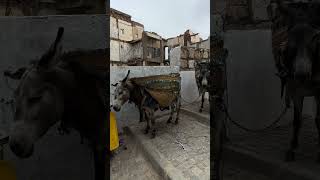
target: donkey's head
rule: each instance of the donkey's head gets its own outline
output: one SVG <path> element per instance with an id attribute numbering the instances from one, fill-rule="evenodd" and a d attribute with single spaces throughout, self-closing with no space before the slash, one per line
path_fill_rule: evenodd
<path id="1" fill-rule="evenodd" d="M 301 80 L 310 80 L 314 72 L 314 66 L 316 61 L 319 57 L 317 44 L 319 43 L 316 37 L 319 35 L 318 30 L 308 24 L 301 23 L 293 26 L 288 33 L 288 43 L 286 55 L 287 60 L 286 61 L 290 63 L 291 68 L 290 68 L 294 79 Z"/>
<path id="2" fill-rule="evenodd" d="M 301 5 L 300 10 L 294 11 L 284 4 L 279 0 L 278 3 L 279 7 L 279 11 L 283 17 L 287 20 L 286 24 L 288 24 L 288 41 L 287 47 L 285 51 L 285 62 L 289 68 L 290 72 L 294 80 L 310 80 L 316 69 L 315 65 L 319 56 L 319 29 L 312 25 L 312 15 L 313 11 L 306 4 Z M 308 7 L 310 10 L 308 12 Z"/>
<path id="3" fill-rule="evenodd" d="M 49 49 L 37 62 L 37 63 L 28 68 L 21 68 L 15 72 L 9 71 L 5 72 L 5 75 L 13 79 L 20 80 L 17 88 L 14 93 L 15 105 L 14 119 L 9 144 L 11 149 L 18 157 L 25 158 L 31 156 L 33 152 L 33 147 L 35 142 L 46 133 L 49 128 L 58 121 L 62 112 L 63 101 L 61 93 L 58 90 L 54 83 L 58 81 L 57 76 L 56 64 L 58 63 L 60 53 L 62 48 L 61 41 L 64 30 L 63 28 L 59 28 L 56 39 Z"/>
<path id="4" fill-rule="evenodd" d="M 195 71 L 196 79 L 200 86 L 205 87 L 209 86 L 208 85 L 208 78 L 210 74 L 209 68 L 209 64 L 206 62 L 199 62 L 195 61 Z"/>
<path id="5" fill-rule="evenodd" d="M 130 70 L 129 70 L 125 78 L 121 81 L 119 83 L 113 84 L 112 85 L 116 87 L 114 95 L 114 101 L 113 108 L 115 111 L 119 111 L 121 110 L 121 106 L 127 102 L 129 100 L 130 96 L 130 89 L 132 85 L 129 79 Z"/>

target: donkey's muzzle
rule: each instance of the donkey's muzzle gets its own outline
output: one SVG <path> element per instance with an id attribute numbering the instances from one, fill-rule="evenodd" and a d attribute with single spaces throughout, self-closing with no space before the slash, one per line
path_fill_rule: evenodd
<path id="1" fill-rule="evenodd" d="M 14 140 L 10 140 L 9 145 L 11 150 L 14 154 L 20 158 L 26 158 L 30 157 L 33 153 L 34 149 L 33 145 L 29 145 L 24 141 L 20 141 L 22 142 L 12 139 Z"/>
<path id="2" fill-rule="evenodd" d="M 113 109 L 117 112 L 121 111 L 120 110 L 120 108 L 116 106 L 113 106 Z"/>

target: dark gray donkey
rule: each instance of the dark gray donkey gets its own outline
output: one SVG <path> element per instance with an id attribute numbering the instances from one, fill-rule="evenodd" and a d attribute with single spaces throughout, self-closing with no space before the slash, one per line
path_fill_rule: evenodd
<path id="1" fill-rule="evenodd" d="M 311 4 L 304 3 L 294 5 L 300 10 L 293 10 L 293 7 L 278 1 L 274 4 L 278 5 L 274 9 L 269 8 L 269 12 L 271 15 L 273 9 L 278 11 L 274 11 L 283 18 L 283 22 L 287 25 L 287 40 L 282 57 L 283 65 L 287 72 L 287 74 L 282 77 L 286 90 L 286 95 L 289 99 L 289 104 L 292 100 L 294 107 L 293 134 L 290 147 L 286 154 L 286 161 L 293 161 L 295 158 L 295 151 L 298 147 L 298 138 L 301 126 L 303 103 L 304 97 L 311 96 L 315 97 L 317 104 L 317 111 L 315 120 L 318 131 L 318 142 L 319 150 L 317 159 L 320 163 L 320 60 L 320 33 L 319 29 L 316 25 L 319 18 L 319 12 L 315 11 L 314 6 L 310 6 Z"/>
<path id="2" fill-rule="evenodd" d="M 208 62 L 199 62 L 195 61 L 195 77 L 199 93 L 199 97 L 201 94 L 202 98 L 201 107 L 200 106 L 199 112 L 202 112 L 205 96 L 205 93 L 210 91 L 209 90 L 208 81 L 210 77 L 209 64 Z"/>
<path id="3" fill-rule="evenodd" d="M 106 167 L 105 163 L 108 151 L 107 146 L 107 110 L 105 106 L 106 100 L 103 94 L 105 83 L 102 74 L 90 72 L 83 67 L 79 62 L 85 58 L 89 60 L 105 62 L 105 50 L 81 51 L 77 51 L 61 54 L 62 48 L 61 44 L 64 28 L 59 28 L 57 36 L 50 48 L 39 60 L 34 62 L 30 67 L 25 68 L 21 68 L 16 71 L 6 71 L 4 75 L 16 80 L 20 80 L 17 88 L 14 93 L 15 107 L 13 127 L 10 137 L 9 144 L 11 149 L 18 157 L 23 158 L 30 157 L 33 153 L 34 144 L 46 133 L 49 128 L 60 121 L 62 129 L 67 132 L 68 128 L 73 128 L 79 131 L 80 135 L 88 139 L 92 146 L 94 152 L 95 174 L 95 180 L 106 180 Z"/>
<path id="4" fill-rule="evenodd" d="M 147 125 L 145 130 L 145 134 L 147 134 L 151 128 L 151 136 L 153 139 L 156 135 L 155 122 L 154 112 L 160 109 L 162 111 L 171 109 L 170 118 L 166 121 L 170 124 L 173 117 L 174 112 L 176 112 L 176 117 L 175 124 L 178 124 L 180 108 L 181 104 L 180 103 L 180 91 L 179 93 L 168 107 L 160 107 L 159 103 L 145 90 L 145 88 L 138 85 L 133 81 L 129 77 L 130 71 L 129 69 L 127 76 L 122 80 L 120 82 L 112 85 L 116 87 L 114 95 L 114 99 L 113 108 L 117 112 L 121 110 L 122 105 L 129 101 L 133 102 L 138 106 L 140 113 L 140 121 L 147 120 Z M 150 128 L 150 121 L 152 126 Z"/>

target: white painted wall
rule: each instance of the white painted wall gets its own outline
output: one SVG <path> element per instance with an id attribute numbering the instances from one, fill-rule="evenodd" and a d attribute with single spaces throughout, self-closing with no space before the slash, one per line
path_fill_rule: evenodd
<path id="1" fill-rule="evenodd" d="M 231 116 L 235 121 L 239 122 L 245 126 L 252 128 L 260 128 L 269 124 L 277 118 L 282 110 L 284 102 L 280 97 L 280 80 L 275 74 L 276 70 L 272 54 L 271 43 L 271 34 L 270 30 L 234 30 L 225 32 L 225 47 L 230 51 L 227 60 L 227 71 L 229 102 L 229 112 Z M 314 101 L 310 98 L 306 98 L 304 105 L 304 114 L 314 115 Z M 289 121 L 292 121 L 292 107 L 283 121 L 279 124 L 285 124 Z"/>
<path id="2" fill-rule="evenodd" d="M 111 40 L 110 41 L 110 61 L 120 61 L 120 52 L 119 50 L 120 46 L 119 42 L 120 43 L 119 41 Z"/>
<path id="3" fill-rule="evenodd" d="M 181 85 L 182 105 L 187 104 L 188 104 L 197 100 L 201 100 L 201 97 L 199 97 L 199 93 L 198 88 L 196 82 L 195 75 L 195 71 L 180 71 L 181 79 Z M 205 98 L 208 99 L 208 93 L 206 93 Z"/>

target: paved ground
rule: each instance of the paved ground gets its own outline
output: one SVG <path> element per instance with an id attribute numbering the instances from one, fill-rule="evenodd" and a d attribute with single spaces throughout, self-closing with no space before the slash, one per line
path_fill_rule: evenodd
<path id="1" fill-rule="evenodd" d="M 258 180 L 256 179 L 263 180 L 271 180 L 271 178 L 265 176 L 259 173 L 252 171 L 250 171 L 245 168 L 235 164 L 236 163 L 226 161 L 225 163 L 224 161 L 223 176 L 223 180 Z M 189 104 L 186 104 L 182 106 L 185 109 L 194 113 L 203 115 L 209 119 L 210 117 L 210 109 L 209 102 L 206 100 L 204 103 L 203 113 L 202 111 L 201 113 L 197 110 L 199 110 L 201 103 L 200 101 Z M 208 124 L 206 123 L 205 123 L 203 124 Z"/>
<path id="2" fill-rule="evenodd" d="M 209 127 L 202 124 L 197 121 L 191 117 L 181 114 L 179 125 L 169 124 L 166 123 L 168 116 L 163 117 L 156 120 L 157 134 L 156 139 L 151 139 L 149 135 L 143 134 L 143 129 L 145 128 L 145 124 L 139 124 L 130 127 L 133 133 L 140 138 L 139 141 L 143 142 L 153 152 L 158 152 L 162 158 L 160 161 L 164 160 L 171 165 L 178 171 L 182 174 L 184 179 L 209 179 L 210 170 L 210 164 L 209 160 L 210 156 L 210 137 Z"/>
<path id="3" fill-rule="evenodd" d="M 314 120 L 309 117 L 304 118 L 299 138 L 299 142 L 300 146 L 296 152 L 296 161 L 288 163 L 284 162 L 285 157 L 285 153 L 288 147 L 291 140 L 292 132 L 292 128 L 291 124 L 285 125 L 266 131 L 257 134 L 251 133 L 239 133 L 239 131 L 231 131 L 230 136 L 231 140 L 231 144 L 235 145 L 241 148 L 258 155 L 268 160 L 273 160 L 281 165 L 288 166 L 288 169 L 294 173 L 296 171 L 308 171 L 308 173 L 320 177 L 320 165 L 316 161 L 317 153 L 320 148 L 316 146 L 318 141 L 317 132 Z M 231 133 L 236 132 L 238 133 Z"/>
<path id="4" fill-rule="evenodd" d="M 124 145 L 119 147 L 119 148 L 111 159 L 111 180 L 133 180 L 131 179 L 140 180 L 161 180 L 161 178 L 157 172 L 155 171 L 151 165 L 145 158 L 141 151 L 137 145 L 133 140 L 133 139 L 124 134 L 124 135 L 120 137 L 124 140 Z"/>
<path id="5" fill-rule="evenodd" d="M 235 165 L 234 164 L 230 162 L 226 162 L 224 165 L 223 176 L 222 180 L 272 180 L 272 179 L 258 173 L 252 171 L 248 171 L 248 170 L 239 166 Z"/>
<path id="6" fill-rule="evenodd" d="M 182 108 L 184 108 L 191 111 L 198 113 L 200 113 L 199 111 L 199 110 L 201 106 L 201 101 L 191 102 L 193 103 L 187 103 L 183 101 L 182 102 Z M 206 99 L 205 98 L 203 112 L 201 112 L 201 114 L 205 115 L 209 115 L 210 114 L 210 110 L 209 101 Z"/>

